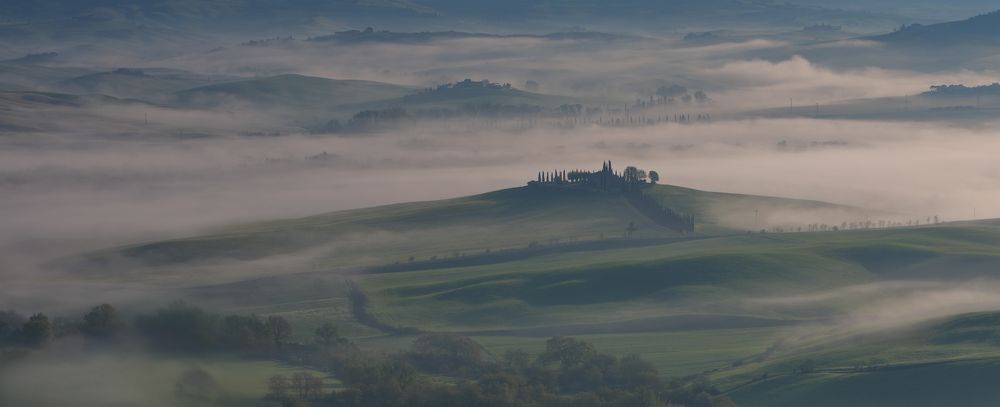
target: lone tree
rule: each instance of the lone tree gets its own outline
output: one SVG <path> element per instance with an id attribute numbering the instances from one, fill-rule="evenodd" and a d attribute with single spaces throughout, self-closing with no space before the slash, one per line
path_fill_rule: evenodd
<path id="1" fill-rule="evenodd" d="M 83 324 L 81 327 L 82 332 L 89 336 L 99 338 L 110 338 L 116 335 L 123 325 L 114 307 L 108 304 L 103 304 L 93 308 L 90 312 L 85 315 Z"/>
<path id="2" fill-rule="evenodd" d="M 635 222 L 629 222 L 629 223 L 626 229 L 626 238 L 631 238 L 633 233 L 637 230 L 637 228 L 634 223 Z"/>
<path id="3" fill-rule="evenodd" d="M 286 340 L 291 336 L 292 328 L 289 322 L 283 316 L 270 316 L 267 320 L 267 327 L 271 334 L 271 337 L 274 342 L 275 348 L 280 349 Z"/>
<path id="4" fill-rule="evenodd" d="M 648 172 L 648 176 L 649 180 L 654 184 L 658 183 L 660 179 L 659 175 L 657 171 L 652 170 Z"/>

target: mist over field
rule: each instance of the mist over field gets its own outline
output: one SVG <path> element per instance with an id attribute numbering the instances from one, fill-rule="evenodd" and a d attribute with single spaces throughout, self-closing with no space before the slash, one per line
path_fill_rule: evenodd
<path id="1" fill-rule="evenodd" d="M 0 5 L 0 405 L 391 406 L 475 405 L 492 406 L 626 405 L 715 407 L 996 405 L 1000 392 L 974 379 L 995 376 L 1000 355 L 1000 173 L 995 159 L 1000 149 L 1000 11 L 984 0 L 847 2 L 718 0 L 518 2 L 430 0 L 319 1 L 13 0 Z"/>

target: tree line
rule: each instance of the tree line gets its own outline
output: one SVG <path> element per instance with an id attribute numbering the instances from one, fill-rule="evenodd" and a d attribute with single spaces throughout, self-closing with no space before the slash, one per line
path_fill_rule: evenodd
<path id="1" fill-rule="evenodd" d="M 108 304 L 98 305 L 79 318 L 50 319 L 44 312 L 25 317 L 15 311 L 0 311 L 0 344 L 4 349 L 21 348 L 40 348 L 54 340 L 68 337 L 79 336 L 91 339 L 93 343 L 115 344 L 126 338 L 137 339 L 148 345 L 152 350 L 173 353 L 203 354 L 213 352 L 240 353 L 250 355 L 272 355 L 282 350 L 289 342 L 292 332 L 291 324 L 283 317 L 275 315 L 264 317 L 253 315 L 218 315 L 182 302 L 175 302 L 150 314 L 139 315 L 130 321 L 120 315 L 117 309 Z"/>
<path id="2" fill-rule="evenodd" d="M 127 338 L 143 340 L 154 352 L 200 356 L 223 354 L 264 358 L 326 372 L 343 383 L 343 388 L 327 389 L 322 378 L 307 372 L 273 376 L 261 386 L 265 399 L 282 406 L 379 407 L 534 407 L 565 406 L 622 407 L 647 406 L 727 407 L 735 405 L 703 377 L 696 376 L 665 382 L 653 366 L 636 355 L 620 357 L 598 352 L 592 344 L 568 336 L 548 339 L 544 351 L 535 356 L 517 348 L 495 356 L 473 339 L 459 334 L 434 333 L 417 336 L 409 348 L 398 353 L 376 353 L 364 351 L 340 334 L 336 326 L 327 322 L 314 330 L 311 339 L 303 342 L 291 341 L 293 326 L 281 316 L 219 315 L 182 302 L 177 302 L 127 321 L 112 305 L 101 304 L 78 318 L 52 320 L 40 313 L 26 318 L 13 311 L 0 312 L 0 342 L 6 352 L 13 348 L 41 348 L 54 339 L 81 335 L 114 349 Z M 188 398 L 210 397 L 217 391 L 212 376 L 197 368 L 185 371 L 175 385 L 177 395 Z"/>
<path id="3" fill-rule="evenodd" d="M 497 358 L 469 337 L 441 333 L 419 336 L 408 350 L 394 354 L 360 352 L 348 346 L 347 351 L 334 353 L 326 370 L 343 383 L 346 388 L 325 393 L 314 376 L 298 374 L 292 376 L 276 375 L 269 380 L 266 398 L 284 406 L 377 407 L 475 407 L 594 406 L 648 407 L 659 406 L 716 407 L 735 406 L 732 402 L 702 376 L 664 382 L 653 366 L 636 355 L 618 357 L 598 352 L 592 344 L 571 337 L 555 337 L 547 340 L 545 350 L 535 357 L 523 350 L 508 350 Z M 431 379 L 444 376 L 450 380 Z"/>

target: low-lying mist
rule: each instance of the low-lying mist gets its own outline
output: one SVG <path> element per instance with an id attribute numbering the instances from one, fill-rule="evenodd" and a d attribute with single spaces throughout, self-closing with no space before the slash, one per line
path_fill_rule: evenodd
<path id="1" fill-rule="evenodd" d="M 993 279 L 978 279 L 963 281 L 883 281 L 875 283 L 845 287 L 823 292 L 785 297 L 750 299 L 747 303 L 752 305 L 792 309 L 819 308 L 830 315 L 822 322 L 801 325 L 791 332 L 789 345 L 800 347 L 816 347 L 821 350 L 824 344 L 860 337 L 890 337 L 894 334 L 913 332 L 914 329 L 932 328 L 951 318 L 971 313 L 996 311 L 1000 305 L 1000 281 Z M 925 333 L 915 339 L 930 340 Z M 984 326 L 985 330 L 996 327 Z"/>
<path id="2" fill-rule="evenodd" d="M 541 169 L 592 169 L 605 159 L 659 171 L 665 183 L 709 190 L 821 200 L 919 216 L 937 215 L 949 220 L 970 218 L 975 207 L 977 217 L 1000 216 L 994 209 L 1000 201 L 1000 174 L 994 169 L 992 153 L 1000 143 L 992 130 L 960 128 L 939 125 L 798 119 L 713 122 L 694 125 L 669 124 L 631 129 L 592 127 L 498 131 L 466 122 L 448 122 L 444 125 L 420 125 L 383 134 L 352 137 L 288 136 L 269 138 L 233 137 L 161 141 L 125 140 L 77 143 L 71 133 L 57 140 L 6 143 L 0 154 L 3 221 L 3 244 L 44 239 L 80 239 L 101 244 L 173 234 L 192 234 L 203 228 L 234 222 L 297 216 L 371 205 L 459 196 L 522 185 Z"/>

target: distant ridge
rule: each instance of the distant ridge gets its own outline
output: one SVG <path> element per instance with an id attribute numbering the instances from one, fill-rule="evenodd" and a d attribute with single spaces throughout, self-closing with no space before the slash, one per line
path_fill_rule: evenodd
<path id="1" fill-rule="evenodd" d="M 586 31 L 580 31 L 558 32 L 540 35 L 528 34 L 515 34 L 509 35 L 456 31 L 408 32 L 395 32 L 384 30 L 376 30 L 369 28 L 365 30 L 355 30 L 341 31 L 334 34 L 314 37 L 307 40 L 313 42 L 327 42 L 350 43 L 375 42 L 406 43 L 424 43 L 441 40 L 480 38 L 531 38 L 561 40 L 565 39 L 610 41 L 615 40 L 636 40 L 642 38 L 636 36 Z"/>
<path id="2" fill-rule="evenodd" d="M 415 92 L 415 89 L 404 86 L 378 82 L 358 80 L 341 80 L 293 74 L 285 74 L 275 76 L 249 79 L 197 87 L 177 92 L 178 102 L 184 105 L 213 105 L 229 100 L 237 100 L 258 105 L 293 107 L 329 108 L 349 104 L 354 104 L 396 98 Z"/>
<path id="3" fill-rule="evenodd" d="M 916 24 L 903 26 L 897 32 L 869 38 L 884 43 L 909 46 L 946 46 L 981 45 L 1000 46 L 1000 10 L 973 17 L 965 20 L 929 25 Z"/>

